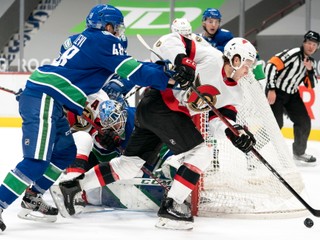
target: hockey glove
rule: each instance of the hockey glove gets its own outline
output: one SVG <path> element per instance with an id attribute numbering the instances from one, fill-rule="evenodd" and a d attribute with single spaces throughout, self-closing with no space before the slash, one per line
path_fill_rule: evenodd
<path id="1" fill-rule="evenodd" d="M 233 127 L 239 132 L 239 135 L 237 137 L 228 127 L 225 131 L 225 133 L 226 135 L 233 144 L 236 147 L 242 151 L 242 152 L 247 153 L 252 150 L 252 149 L 256 143 L 256 141 L 253 135 L 246 127 L 244 128 L 241 126 L 237 124 L 236 123 Z"/>
<path id="2" fill-rule="evenodd" d="M 164 71 L 167 76 L 171 78 L 172 78 L 175 73 L 173 64 L 168 60 L 159 60 L 155 62 L 155 63 L 164 67 Z"/>
<path id="3" fill-rule="evenodd" d="M 104 129 L 103 131 L 103 135 L 99 133 L 98 134 L 96 137 L 97 142 L 104 148 L 110 151 L 112 151 L 116 149 L 116 148 L 120 146 L 120 136 L 114 131 L 110 129 Z"/>
<path id="4" fill-rule="evenodd" d="M 16 97 L 16 101 L 18 101 L 19 103 L 20 97 L 23 91 L 21 87 L 16 94 L 15 92 L 15 97 L 16 95 L 15 99 Z"/>
<path id="5" fill-rule="evenodd" d="M 175 69 L 176 71 L 172 78 L 173 79 L 179 83 L 182 90 L 186 90 L 192 85 L 194 80 L 195 80 L 195 74 L 196 64 L 193 60 L 189 58 L 184 54 L 178 54 L 176 58 L 175 59 Z"/>

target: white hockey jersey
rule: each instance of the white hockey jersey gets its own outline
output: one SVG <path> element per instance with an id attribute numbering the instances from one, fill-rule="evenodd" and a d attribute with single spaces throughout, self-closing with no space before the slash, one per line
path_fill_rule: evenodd
<path id="1" fill-rule="evenodd" d="M 87 96 L 87 100 L 85 109 L 84 110 L 86 113 L 87 117 L 88 117 L 94 122 L 99 123 L 99 106 L 102 102 L 110 99 L 105 91 L 101 90 L 100 89 L 97 93 L 91 94 Z M 72 128 L 77 131 L 84 131 L 90 133 L 94 132 L 95 131 L 94 127 L 80 116 L 76 116 L 73 112 L 68 112 L 68 120 Z"/>
<path id="2" fill-rule="evenodd" d="M 199 77 L 199 81 L 195 80 L 195 87 L 206 96 L 208 96 L 217 109 L 229 120 L 235 121 L 236 119 L 237 108 L 241 103 L 242 97 L 242 91 L 239 85 L 234 81 L 226 77 L 223 67 L 224 65 L 223 54 L 218 50 L 214 48 L 201 37 L 195 34 L 192 34 L 191 41 L 177 33 L 171 33 L 161 37 L 153 46 L 153 50 L 157 53 L 164 59 L 169 59 L 173 64 L 177 54 L 183 53 L 196 62 L 196 73 Z M 197 114 L 202 111 L 211 109 L 198 99 L 197 101 L 203 104 L 194 103 L 194 96 L 192 102 L 190 102 L 190 90 L 186 91 L 175 89 L 167 89 L 162 92 L 163 99 L 171 110 L 184 112 L 186 114 L 190 116 Z M 215 137 L 225 137 L 224 131 L 226 127 L 211 110 L 210 117 L 210 127 Z M 155 62 L 159 60 L 155 54 L 151 53 L 151 61 Z"/>

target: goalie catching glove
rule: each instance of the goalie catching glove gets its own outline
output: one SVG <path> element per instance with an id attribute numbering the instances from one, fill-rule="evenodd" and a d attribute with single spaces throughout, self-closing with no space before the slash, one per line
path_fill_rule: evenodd
<path id="1" fill-rule="evenodd" d="M 252 150 L 252 149 L 256 143 L 256 141 L 253 135 L 246 127 L 244 128 L 241 126 L 237 124 L 236 124 L 232 126 L 237 130 L 239 134 L 238 136 L 233 133 L 228 127 L 225 131 L 225 133 L 226 135 L 233 144 L 236 147 L 242 151 L 242 152 L 247 153 Z"/>
<path id="2" fill-rule="evenodd" d="M 116 149 L 116 148 L 120 146 L 120 136 L 114 131 L 110 129 L 104 129 L 103 132 L 103 134 L 99 133 L 97 134 L 96 139 L 99 144 L 104 148 L 110 151 L 112 151 Z"/>
<path id="3" fill-rule="evenodd" d="M 178 82 L 182 90 L 187 90 L 193 83 L 195 79 L 195 75 L 196 63 L 191 59 L 186 56 L 188 55 L 182 54 L 178 54 L 175 59 L 175 71 L 176 71 L 171 78 Z"/>

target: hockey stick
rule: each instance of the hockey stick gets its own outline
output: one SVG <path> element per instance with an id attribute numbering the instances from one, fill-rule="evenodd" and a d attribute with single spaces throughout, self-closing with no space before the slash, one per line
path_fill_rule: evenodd
<path id="1" fill-rule="evenodd" d="M 310 206 L 291 186 L 270 164 L 268 162 L 254 147 L 251 151 L 265 167 L 267 167 L 276 178 L 295 196 L 300 203 L 302 203 L 311 214 L 317 217 L 320 217 L 320 210 L 315 209 Z M 199 98 L 207 104 L 211 109 L 219 118 L 235 135 L 239 136 L 239 133 L 227 119 L 220 113 L 218 109 L 216 109 L 214 105 L 207 99 L 192 85 L 189 87 L 197 94 Z M 137 35 L 137 36 L 139 40 L 147 49 L 153 53 L 161 60 L 163 60 L 163 58 L 158 54 L 150 48 L 150 46 L 146 43 L 142 37 Z"/>
<path id="2" fill-rule="evenodd" d="M 133 95 L 139 91 L 142 87 L 143 86 L 136 86 L 134 90 L 127 93 L 127 94 L 124 98 L 124 100 L 126 100 Z"/>
<path id="3" fill-rule="evenodd" d="M 84 119 L 96 129 L 99 133 L 103 135 L 104 134 L 102 130 L 101 131 L 101 127 L 96 124 L 92 119 L 88 117 L 84 114 L 83 114 L 80 116 Z"/>
<path id="4" fill-rule="evenodd" d="M 144 44 L 144 47 L 157 56 L 160 60 L 164 60 L 161 56 L 152 49 L 146 42 L 140 34 L 138 34 L 136 35 L 138 39 L 142 44 L 143 46 Z"/>
<path id="5" fill-rule="evenodd" d="M 13 90 L 3 87 L 0 86 L 0 90 L 2 90 L 9 93 L 16 95 L 20 94 L 22 90 L 21 88 L 18 92 L 17 92 Z"/>

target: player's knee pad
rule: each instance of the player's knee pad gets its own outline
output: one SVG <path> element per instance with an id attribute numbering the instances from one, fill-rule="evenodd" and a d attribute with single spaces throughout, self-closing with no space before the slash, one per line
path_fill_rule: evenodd
<path id="1" fill-rule="evenodd" d="M 20 163 L 18 163 L 14 171 L 15 172 L 23 178 L 24 175 L 27 179 L 34 181 L 35 181 L 41 177 L 45 172 L 49 165 L 49 163 L 50 162 L 41 160 L 28 158 L 24 158 Z"/>
<path id="2" fill-rule="evenodd" d="M 210 150 L 208 146 L 203 142 L 192 149 L 185 153 L 184 154 L 184 158 L 183 165 L 184 165 L 191 169 L 191 170 L 194 169 L 194 171 L 200 174 L 206 170 L 210 164 L 211 160 L 210 155 Z"/>
<path id="3" fill-rule="evenodd" d="M 117 174 L 119 178 L 119 180 L 126 179 L 130 179 L 136 177 L 141 170 L 141 169 L 144 164 L 146 162 L 139 157 L 135 156 L 130 156 L 130 157 L 122 155 L 118 158 L 115 158 L 110 161 L 110 164 L 115 174 Z"/>
<path id="4" fill-rule="evenodd" d="M 73 137 L 76 145 L 77 147 L 77 155 L 82 155 L 89 156 L 93 146 L 93 140 L 90 134 L 86 132 L 82 131 L 78 131 L 78 132 L 73 133 Z"/>

